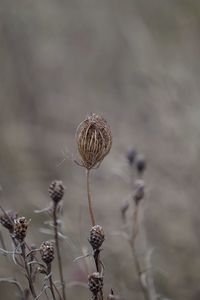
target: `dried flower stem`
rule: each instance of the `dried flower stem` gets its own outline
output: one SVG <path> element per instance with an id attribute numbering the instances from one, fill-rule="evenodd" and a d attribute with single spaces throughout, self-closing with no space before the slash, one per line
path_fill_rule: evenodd
<path id="1" fill-rule="evenodd" d="M 47 272 L 49 276 L 49 280 L 50 288 L 52 294 L 53 300 L 56 300 L 56 297 L 55 296 L 53 283 L 51 271 L 51 264 L 50 262 L 47 266 Z"/>
<path id="2" fill-rule="evenodd" d="M 86 169 L 86 174 L 87 184 L 87 188 L 88 204 L 89 212 L 91 220 L 92 227 L 93 226 L 95 226 L 95 219 L 92 207 L 91 193 L 90 190 L 90 170 L 88 169 Z"/>
<path id="3" fill-rule="evenodd" d="M 62 292 L 63 300 L 66 300 L 65 286 L 63 274 L 62 264 L 60 250 L 59 243 L 58 230 L 57 213 L 57 204 L 59 203 L 54 202 L 53 210 L 53 214 L 54 230 L 54 236 L 56 247 L 57 256 L 58 264 L 59 271 L 61 284 L 62 290 Z"/>
<path id="4" fill-rule="evenodd" d="M 132 237 L 129 241 L 130 245 L 132 249 L 133 258 L 134 258 L 136 269 L 139 280 L 140 286 L 143 293 L 144 297 L 145 300 L 150 300 L 148 296 L 148 294 L 147 290 L 141 280 L 141 277 L 143 273 L 143 271 L 141 268 L 139 259 L 136 253 L 136 239 L 138 232 L 138 228 L 139 224 L 138 223 L 138 219 L 139 205 L 140 204 L 136 205 L 133 217 L 133 228 Z"/>
<path id="5" fill-rule="evenodd" d="M 27 278 L 29 283 L 29 287 L 32 295 L 34 299 L 36 298 L 36 294 L 33 283 L 31 275 L 29 269 L 26 256 L 26 249 L 25 242 L 23 241 L 20 246 L 21 246 L 22 256 L 22 257 L 24 261 L 24 265 L 26 272 Z"/>
<path id="6" fill-rule="evenodd" d="M 92 207 L 92 201 L 90 187 L 90 170 L 88 169 L 86 169 L 87 187 L 88 204 L 90 219 L 91 217 L 91 222 L 92 226 L 95 226 L 95 219 Z M 101 271 L 100 264 L 101 266 L 100 257 L 100 251 L 99 249 L 95 249 L 94 252 L 93 256 L 97 272 L 101 273 Z M 103 290 L 101 289 L 99 297 L 100 300 L 103 300 Z M 98 296 L 94 296 L 97 297 L 94 299 L 98 299 Z"/>

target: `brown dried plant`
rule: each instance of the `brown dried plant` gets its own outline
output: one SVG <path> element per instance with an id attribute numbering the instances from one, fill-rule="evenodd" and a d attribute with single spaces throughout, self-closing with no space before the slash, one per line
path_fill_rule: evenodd
<path id="1" fill-rule="evenodd" d="M 96 299 L 104 300 L 103 291 L 103 265 L 100 258 L 100 248 L 104 240 L 104 233 L 102 227 L 96 223 L 92 206 L 92 201 L 90 187 L 90 177 L 89 177 L 91 169 L 98 168 L 102 161 L 109 152 L 111 148 L 112 144 L 112 134 L 109 126 L 104 118 L 95 114 L 91 114 L 82 122 L 81 122 L 76 131 L 76 139 L 78 151 L 80 155 L 81 159 L 79 165 L 85 167 L 86 171 L 87 192 L 89 213 L 91 220 L 92 228 L 90 232 L 90 236 L 89 241 L 93 249 L 93 256 L 96 268 L 96 272 L 89 276 L 88 283 L 93 299 L 98 300 Z"/>

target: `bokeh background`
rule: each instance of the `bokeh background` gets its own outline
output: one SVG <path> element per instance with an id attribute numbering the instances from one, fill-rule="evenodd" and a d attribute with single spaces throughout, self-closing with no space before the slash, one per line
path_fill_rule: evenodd
<path id="1" fill-rule="evenodd" d="M 173 300 L 200 300 L 200 270 L 199 249 L 200 219 L 199 215 L 200 175 L 200 81 L 200 4 L 199 0 L 70 0 L 0 0 L 0 163 L 1 205 L 6 209 L 14 209 L 31 220 L 28 241 L 39 246 L 42 241 L 52 237 L 41 231 L 49 217 L 32 212 L 48 205 L 49 199 L 47 191 L 49 183 L 56 178 L 63 180 L 66 187 L 63 211 L 63 233 L 68 237 L 63 242 L 62 252 L 65 276 L 68 287 L 68 299 L 89 299 L 88 288 L 70 285 L 75 280 L 87 283 L 87 274 L 84 262 L 74 263 L 73 259 L 82 254 L 82 250 L 88 248 L 87 239 L 90 227 L 87 205 L 84 169 L 72 163 L 77 154 L 74 138 L 76 127 L 90 111 L 104 116 L 110 124 L 113 134 L 113 148 L 99 169 L 92 173 L 92 189 L 97 220 L 104 228 L 106 239 L 102 255 L 105 266 L 105 288 L 107 294 L 111 287 L 127 300 L 143 298 L 139 287 L 130 249 L 124 239 L 115 233 L 121 229 L 120 209 L 122 202 L 130 193 L 129 169 L 125 157 L 126 151 L 132 147 L 145 154 L 148 164 L 146 176 L 147 196 L 144 205 L 144 221 L 149 247 L 154 249 L 152 259 L 157 292 Z M 20 276 L 21 284 L 26 285 L 13 263 L 0 256 L 0 277 Z M 5 300 L 18 299 L 15 288 L 0 282 L 0 295 Z M 12 248 L 5 231 L 1 229 L 8 248 Z M 55 280 L 58 274 L 54 267 Z M 59 165 L 65 156 L 65 161 Z"/>

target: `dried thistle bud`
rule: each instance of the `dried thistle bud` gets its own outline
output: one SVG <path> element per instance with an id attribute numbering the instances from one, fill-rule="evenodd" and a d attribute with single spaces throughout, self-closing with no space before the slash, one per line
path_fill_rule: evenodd
<path id="1" fill-rule="evenodd" d="M 134 193 L 133 197 L 135 201 L 136 205 L 144 198 L 145 192 L 145 186 L 144 181 L 139 179 L 140 180 L 136 180 L 135 182 Z"/>
<path id="2" fill-rule="evenodd" d="M 64 192 L 64 187 L 62 181 L 56 180 L 52 181 L 52 182 L 49 187 L 49 194 L 52 200 L 56 203 L 57 203 L 63 198 Z"/>
<path id="3" fill-rule="evenodd" d="M 90 290 L 93 294 L 93 295 L 97 295 L 99 291 L 101 291 L 103 287 L 103 278 L 100 274 L 99 272 L 94 272 L 92 275 L 88 276 L 88 286 Z"/>
<path id="4" fill-rule="evenodd" d="M 46 241 L 42 243 L 40 247 L 40 251 L 42 260 L 47 264 L 49 264 L 53 261 L 54 257 L 54 247 L 52 242 L 50 241 Z"/>
<path id="5" fill-rule="evenodd" d="M 146 160 L 144 156 L 145 155 L 139 154 L 136 156 L 136 166 L 137 172 L 141 175 L 146 169 Z"/>
<path id="6" fill-rule="evenodd" d="M 28 226 L 28 223 L 25 217 L 21 217 L 15 220 L 14 221 L 14 237 L 20 242 L 21 242 L 25 239 Z"/>
<path id="7" fill-rule="evenodd" d="M 93 168 L 98 167 L 104 158 L 109 152 L 111 148 L 112 144 L 112 134 L 109 126 L 104 118 L 95 114 L 90 114 L 78 127 L 76 133 L 76 141 L 78 146 L 78 150 L 81 157 L 81 162 L 83 166 L 89 170 Z"/>
<path id="8" fill-rule="evenodd" d="M 91 245 L 93 249 L 94 250 L 95 250 L 99 249 L 104 241 L 105 237 L 104 232 L 101 226 L 100 225 L 96 225 L 92 227 L 90 231 L 90 235 L 89 242 Z"/>
<path id="9" fill-rule="evenodd" d="M 12 211 L 7 211 L 6 213 L 2 213 L 0 216 L 0 222 L 4 227 L 8 229 L 10 233 L 13 233 L 14 227 L 14 221 L 17 217 L 17 213 Z"/>
<path id="10" fill-rule="evenodd" d="M 134 166 L 132 165 L 134 164 L 137 153 L 135 149 L 131 149 L 127 152 L 126 157 L 128 161 L 130 166 Z"/>

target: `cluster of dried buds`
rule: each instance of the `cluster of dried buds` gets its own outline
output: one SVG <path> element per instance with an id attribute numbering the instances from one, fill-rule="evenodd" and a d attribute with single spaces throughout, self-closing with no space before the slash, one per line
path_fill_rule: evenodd
<path id="1" fill-rule="evenodd" d="M 53 242 L 51 241 L 46 241 L 42 243 L 40 247 L 40 251 L 41 257 L 44 263 L 45 262 L 48 266 L 53 261 L 54 257 L 54 249 Z"/>
<path id="2" fill-rule="evenodd" d="M 88 286 L 93 296 L 92 295 L 92 299 L 97 300 L 98 298 L 98 294 L 102 291 L 103 285 L 103 277 L 99 272 L 95 272 L 89 276 L 88 277 Z"/>
<path id="3" fill-rule="evenodd" d="M 12 235 L 19 243 L 23 242 L 26 236 L 27 231 L 29 222 L 27 221 L 25 217 L 19 217 L 18 219 L 18 215 L 16 212 L 10 211 L 6 211 L 8 212 L 3 212 L 0 216 L 0 222 Z"/>
<path id="4" fill-rule="evenodd" d="M 134 149 L 131 149 L 127 152 L 126 157 L 127 159 L 129 164 L 131 167 L 135 166 L 136 170 L 138 175 L 141 176 L 143 175 L 146 169 L 146 160 L 143 154 L 137 153 L 138 152 Z"/>

